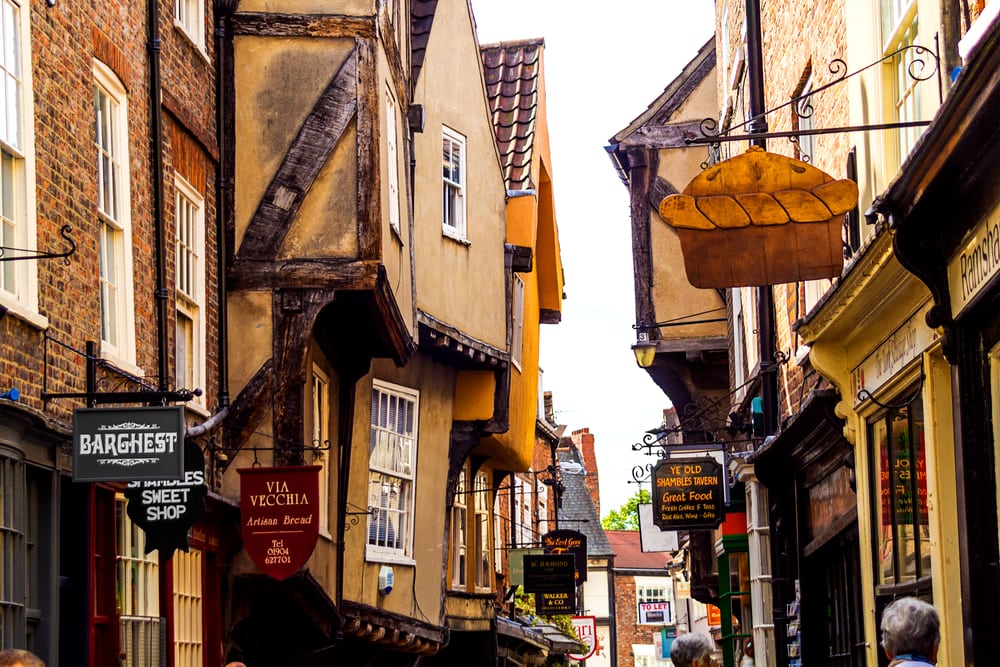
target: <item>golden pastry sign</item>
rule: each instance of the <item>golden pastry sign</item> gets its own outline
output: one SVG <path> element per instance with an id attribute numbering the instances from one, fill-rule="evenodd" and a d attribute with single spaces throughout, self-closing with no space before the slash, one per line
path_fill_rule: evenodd
<path id="1" fill-rule="evenodd" d="M 689 183 L 682 193 L 666 197 L 660 202 L 659 213 L 665 222 L 676 229 L 680 240 L 689 282 L 696 287 L 707 288 L 766 285 L 839 276 L 843 265 L 842 221 L 844 215 L 857 204 L 858 185 L 849 179 L 837 180 L 815 167 L 795 159 L 767 152 L 759 147 L 751 147 L 747 152 L 706 169 Z"/>

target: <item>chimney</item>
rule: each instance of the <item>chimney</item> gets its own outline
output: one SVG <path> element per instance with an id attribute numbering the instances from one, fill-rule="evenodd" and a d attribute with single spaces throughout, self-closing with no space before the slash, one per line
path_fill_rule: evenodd
<path id="1" fill-rule="evenodd" d="M 553 402 L 553 396 L 551 391 L 546 391 L 543 393 L 544 417 L 545 421 L 551 424 L 556 424 L 555 420 Z"/>
<path id="2" fill-rule="evenodd" d="M 581 455 L 586 473 L 585 483 L 590 494 L 597 513 L 600 517 L 600 498 L 598 472 L 594 444 L 594 436 L 590 432 L 588 427 L 572 431 L 572 441 Z"/>

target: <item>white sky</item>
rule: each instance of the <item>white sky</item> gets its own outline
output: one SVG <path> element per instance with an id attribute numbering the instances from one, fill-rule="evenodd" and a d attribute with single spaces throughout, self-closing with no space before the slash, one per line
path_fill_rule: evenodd
<path id="1" fill-rule="evenodd" d="M 669 400 L 635 361 L 633 353 L 635 308 L 628 194 L 604 149 L 609 139 L 641 114 L 696 54 L 714 31 L 714 3 L 703 0 L 617 0 L 611 4 L 584 0 L 471 0 L 481 44 L 540 37 L 545 39 L 545 71 L 554 186 L 566 291 L 561 324 L 543 325 L 541 355 L 545 389 L 552 392 L 557 421 L 570 431 L 587 428 L 594 434 L 600 482 L 602 516 L 621 505 L 640 488 L 632 481 L 632 467 L 656 461 L 631 450 L 647 429 L 658 426 Z"/>

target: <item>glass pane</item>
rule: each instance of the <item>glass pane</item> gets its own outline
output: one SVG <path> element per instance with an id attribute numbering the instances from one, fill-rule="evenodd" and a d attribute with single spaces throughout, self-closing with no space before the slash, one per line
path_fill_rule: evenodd
<path id="1" fill-rule="evenodd" d="M 874 462 L 874 476 L 877 481 L 877 495 L 881 501 L 876 504 L 876 520 L 875 525 L 877 550 L 876 557 L 876 579 L 879 584 L 894 582 L 895 573 L 893 556 L 892 515 L 890 508 L 892 504 L 892 492 L 890 481 L 888 441 L 885 420 L 879 419 L 869 425 L 869 440 L 876 454 Z"/>

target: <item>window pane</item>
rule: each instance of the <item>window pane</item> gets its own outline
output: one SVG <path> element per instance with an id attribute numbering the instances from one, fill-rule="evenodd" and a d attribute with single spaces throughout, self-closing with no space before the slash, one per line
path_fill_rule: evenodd
<path id="1" fill-rule="evenodd" d="M 876 506 L 877 553 L 875 562 L 877 583 L 892 583 L 895 578 L 892 529 L 893 521 L 891 509 L 893 500 L 890 478 L 889 453 L 885 419 L 880 419 L 869 425 L 869 438 L 874 450 L 877 454 L 873 463 L 875 467 L 874 474 L 878 482 L 878 494 L 880 501 Z"/>

